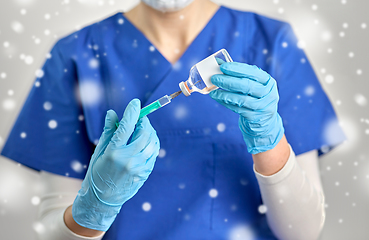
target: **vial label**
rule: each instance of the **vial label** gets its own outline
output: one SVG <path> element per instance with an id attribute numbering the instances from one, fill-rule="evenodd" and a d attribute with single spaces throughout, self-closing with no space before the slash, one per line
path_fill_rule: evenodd
<path id="1" fill-rule="evenodd" d="M 216 86 L 211 83 L 211 76 L 215 74 L 222 74 L 221 69 L 220 71 L 219 65 L 216 60 L 214 55 L 212 55 L 207 58 L 196 64 L 197 69 L 207 88 L 212 88 L 212 89 Z"/>

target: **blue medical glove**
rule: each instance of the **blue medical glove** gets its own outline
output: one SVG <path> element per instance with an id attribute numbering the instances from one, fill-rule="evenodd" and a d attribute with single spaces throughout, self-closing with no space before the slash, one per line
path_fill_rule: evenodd
<path id="1" fill-rule="evenodd" d="M 220 69 L 224 74 L 213 75 L 211 79 L 212 83 L 220 88 L 209 93 L 209 95 L 218 102 L 240 115 L 239 120 L 239 126 L 242 132 L 249 153 L 255 154 L 269 150 L 274 148 L 281 139 L 284 133 L 284 129 L 281 118 L 277 111 L 278 106 L 279 96 L 276 81 L 267 73 L 256 66 L 252 66 L 247 64 L 235 62 L 227 62 L 220 65 Z"/>
<path id="2" fill-rule="evenodd" d="M 147 117 L 143 117 L 138 121 L 140 110 L 140 100 L 134 99 L 127 106 L 117 129 L 115 124 L 119 121 L 116 113 L 112 110 L 108 110 L 105 120 L 104 130 L 99 140 L 98 144 L 90 161 L 89 167 L 84 180 L 72 207 L 72 214 L 74 219 L 78 224 L 87 228 L 103 231 L 107 231 L 115 219 L 123 204 L 128 200 L 134 196 L 148 178 L 154 167 L 155 162 L 159 152 L 159 140 Z"/>

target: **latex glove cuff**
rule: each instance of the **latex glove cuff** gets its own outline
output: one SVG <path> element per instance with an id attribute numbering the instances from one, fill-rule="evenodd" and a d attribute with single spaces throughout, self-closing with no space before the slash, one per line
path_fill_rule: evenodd
<path id="1" fill-rule="evenodd" d="M 72 215 L 74 220 L 80 225 L 87 228 L 106 232 L 114 221 L 118 213 L 120 212 L 121 206 L 111 206 L 111 205 L 101 208 L 102 202 L 99 201 L 94 192 L 91 188 L 87 187 L 87 188 L 82 187 L 74 201 L 72 208 Z"/>
<path id="2" fill-rule="evenodd" d="M 243 135 L 244 140 L 247 146 L 248 152 L 252 154 L 256 154 L 270 150 L 274 148 L 279 142 L 282 138 L 284 134 L 284 129 L 281 117 L 278 113 L 276 113 L 274 119 L 269 120 L 267 124 L 268 124 L 268 128 L 259 128 L 258 123 L 251 123 L 247 120 L 244 117 L 240 116 L 239 121 L 239 127 Z M 258 132 L 257 129 L 262 129 L 264 132 Z"/>

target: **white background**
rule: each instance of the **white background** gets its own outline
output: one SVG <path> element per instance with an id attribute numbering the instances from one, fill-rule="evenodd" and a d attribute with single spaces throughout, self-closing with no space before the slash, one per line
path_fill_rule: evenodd
<path id="1" fill-rule="evenodd" d="M 321 158 L 320 164 L 326 199 L 327 220 L 320 240 L 369 240 L 369 202 L 369 116 L 367 100 L 369 93 L 368 75 L 369 71 L 369 53 L 368 49 L 369 37 L 369 18 L 367 14 L 369 3 L 365 0 L 215 0 L 220 4 L 241 10 L 253 11 L 291 23 L 325 89 L 335 108 L 348 139 L 345 143 Z M 35 73 L 42 65 L 48 52 L 57 39 L 79 28 L 107 17 L 118 11 L 128 11 L 137 1 L 127 0 L 59 0 L 55 1 L 45 0 L 1 0 L 0 9 L 0 146 L 1 149 L 35 78 Z M 0 240 L 34 239 L 34 223 L 36 223 L 38 198 L 42 185 L 38 180 L 38 173 L 0 156 Z"/>

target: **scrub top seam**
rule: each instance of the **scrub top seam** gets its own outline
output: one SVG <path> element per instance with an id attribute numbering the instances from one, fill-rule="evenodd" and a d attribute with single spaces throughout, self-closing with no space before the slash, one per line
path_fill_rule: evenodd
<path id="1" fill-rule="evenodd" d="M 98 41 L 98 46 L 100 46 L 97 51 L 98 51 L 100 57 L 101 67 L 101 71 L 102 77 L 104 80 L 105 87 L 104 88 L 104 92 L 107 100 L 107 104 L 106 105 L 108 109 L 112 108 L 112 103 L 111 94 L 109 94 L 109 88 L 111 91 L 111 84 L 109 76 L 108 70 L 104 57 L 105 57 L 101 49 L 105 47 L 103 43 L 102 38 L 103 33 L 100 31 L 102 30 L 97 24 L 96 26 L 97 30 L 96 31 L 92 31 L 95 36 L 97 43 Z M 112 26 L 115 28 L 115 25 Z M 95 34 L 98 33 L 100 34 Z"/>

